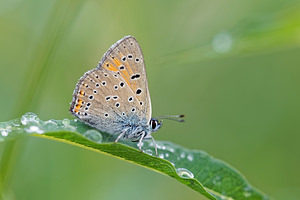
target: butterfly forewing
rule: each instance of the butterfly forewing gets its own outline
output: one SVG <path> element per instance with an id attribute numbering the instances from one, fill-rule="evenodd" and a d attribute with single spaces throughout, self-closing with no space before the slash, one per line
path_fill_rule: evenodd
<path id="1" fill-rule="evenodd" d="M 128 118 L 137 116 L 145 122 L 149 122 L 151 115 L 151 103 L 147 84 L 147 80 L 143 57 L 141 50 L 136 40 L 132 36 L 127 36 L 119 41 L 110 48 L 99 63 L 98 67 L 86 73 L 79 81 L 74 92 L 73 101 L 72 101 L 70 110 L 74 115 L 88 124 L 108 133 L 120 133 L 124 127 L 124 123 Z"/>
<path id="2" fill-rule="evenodd" d="M 145 67 L 143 56 L 142 52 L 138 43 L 132 36 L 127 36 L 119 41 L 109 49 L 100 62 L 98 68 L 102 70 L 102 68 L 112 72 L 112 73 L 116 72 L 121 76 L 132 91 L 134 99 L 139 106 L 137 106 L 143 113 L 139 116 L 145 117 L 150 120 L 151 116 L 151 104 L 149 92 Z"/>

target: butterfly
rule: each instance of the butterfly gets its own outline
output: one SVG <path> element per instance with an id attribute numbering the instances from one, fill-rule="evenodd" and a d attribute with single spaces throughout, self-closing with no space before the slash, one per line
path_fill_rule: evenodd
<path id="1" fill-rule="evenodd" d="M 128 139 L 134 142 L 138 142 L 139 149 L 142 151 L 141 146 L 142 141 L 146 139 L 152 139 L 157 157 L 157 146 L 151 133 L 155 132 L 162 126 L 162 122 L 157 119 L 171 119 L 184 117 L 184 115 L 166 116 L 155 118 L 151 118 L 151 103 L 143 55 L 140 47 L 134 36 L 126 36 L 111 46 L 100 61 L 96 68 L 85 73 L 79 80 L 74 91 L 70 108 L 70 112 L 76 117 L 88 125 L 93 127 L 101 131 L 117 136 L 115 143 L 122 139 Z M 183 121 L 180 118 L 175 121 Z"/>

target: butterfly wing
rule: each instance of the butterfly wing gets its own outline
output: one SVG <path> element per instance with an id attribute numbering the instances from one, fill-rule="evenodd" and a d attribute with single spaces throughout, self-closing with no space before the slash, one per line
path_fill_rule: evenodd
<path id="1" fill-rule="evenodd" d="M 107 51 L 98 65 L 97 68 L 87 72 L 79 80 L 75 89 L 70 109 L 71 113 L 78 118 L 88 124 L 102 131 L 110 133 L 120 133 L 124 128 L 124 124 L 129 123 L 148 123 L 151 118 L 151 104 L 143 56 L 138 43 L 132 36 L 127 36 L 117 42 Z"/>
<path id="2" fill-rule="evenodd" d="M 120 73 L 120 75 L 125 81 L 131 90 L 134 96 L 137 100 L 137 103 L 141 105 L 141 110 L 142 114 L 139 116 L 146 116 L 147 119 L 151 120 L 151 103 L 150 96 L 148 88 L 148 84 L 145 67 L 143 55 L 140 47 L 138 43 L 134 37 L 130 36 L 126 36 L 111 47 L 103 57 L 98 66 L 99 69 L 105 69 L 109 71 L 114 72 Z"/>

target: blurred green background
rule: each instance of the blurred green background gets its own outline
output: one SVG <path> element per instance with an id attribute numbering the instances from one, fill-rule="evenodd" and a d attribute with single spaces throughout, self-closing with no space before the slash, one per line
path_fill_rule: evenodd
<path id="1" fill-rule="evenodd" d="M 145 58 L 153 109 L 153 116 L 169 114 L 186 114 L 186 124 L 165 121 L 163 128 L 153 136 L 158 140 L 167 140 L 192 149 L 201 149 L 227 162 L 242 172 L 253 185 L 276 199 L 294 200 L 300 197 L 300 142 L 299 120 L 300 106 L 299 80 L 300 67 L 300 2 L 296 0 L 239 1 L 235 0 L 222 1 L 196 0 L 143 1 L 139 0 L 84 1 L 76 0 L 0 0 L 0 62 L 1 122 L 14 119 L 29 111 L 36 113 L 43 120 L 53 119 L 73 118 L 68 110 L 75 84 L 84 72 L 95 67 L 107 49 L 118 40 L 129 34 L 135 36 L 142 48 Z M 205 199 L 196 192 L 170 178 L 136 165 L 114 158 L 62 143 L 29 137 L 17 141 L 10 165 L 10 189 L 7 199 L 74 199 Z M 0 152 L 5 148 L 0 142 Z"/>

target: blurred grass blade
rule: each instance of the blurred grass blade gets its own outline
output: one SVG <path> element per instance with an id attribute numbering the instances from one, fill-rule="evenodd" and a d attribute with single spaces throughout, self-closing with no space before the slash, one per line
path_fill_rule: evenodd
<path id="1" fill-rule="evenodd" d="M 145 153 L 141 153 L 136 146 L 136 143 L 123 141 L 120 143 L 113 143 L 115 138 L 108 134 L 99 132 L 91 128 L 83 123 L 76 120 L 71 121 L 67 119 L 61 120 L 57 120 L 41 121 L 34 113 L 27 113 L 20 118 L 9 122 L 0 123 L 0 141 L 5 141 L 16 138 L 27 133 L 33 136 L 59 141 L 77 146 L 126 160 L 162 173 L 171 177 L 186 185 L 210 199 L 236 199 L 240 200 L 255 199 L 260 200 L 269 198 L 251 186 L 240 173 L 222 161 L 216 159 L 204 152 L 199 150 L 190 150 L 169 142 L 157 141 L 159 158 L 152 156 L 154 149 L 152 142 L 144 142 L 142 147 Z"/>
<path id="2" fill-rule="evenodd" d="M 58 48 L 65 36 L 69 34 L 72 27 L 73 23 L 78 15 L 82 6 L 83 1 L 79 0 L 73 1 L 74 0 L 61 1 L 57 0 L 54 4 L 50 15 L 44 27 L 43 31 L 41 35 L 37 40 L 39 44 L 36 49 L 32 53 L 32 62 L 28 63 L 27 72 L 23 79 L 24 83 L 20 85 L 25 85 L 21 89 L 19 93 L 19 99 L 24 99 L 24 101 L 20 101 L 17 107 L 16 105 L 15 113 L 23 113 L 36 107 L 40 101 L 38 99 L 41 88 L 45 88 L 44 85 L 47 80 L 46 76 L 51 68 L 55 67 L 53 63 Z M 25 96 L 29 97 L 31 98 L 22 98 Z"/>

